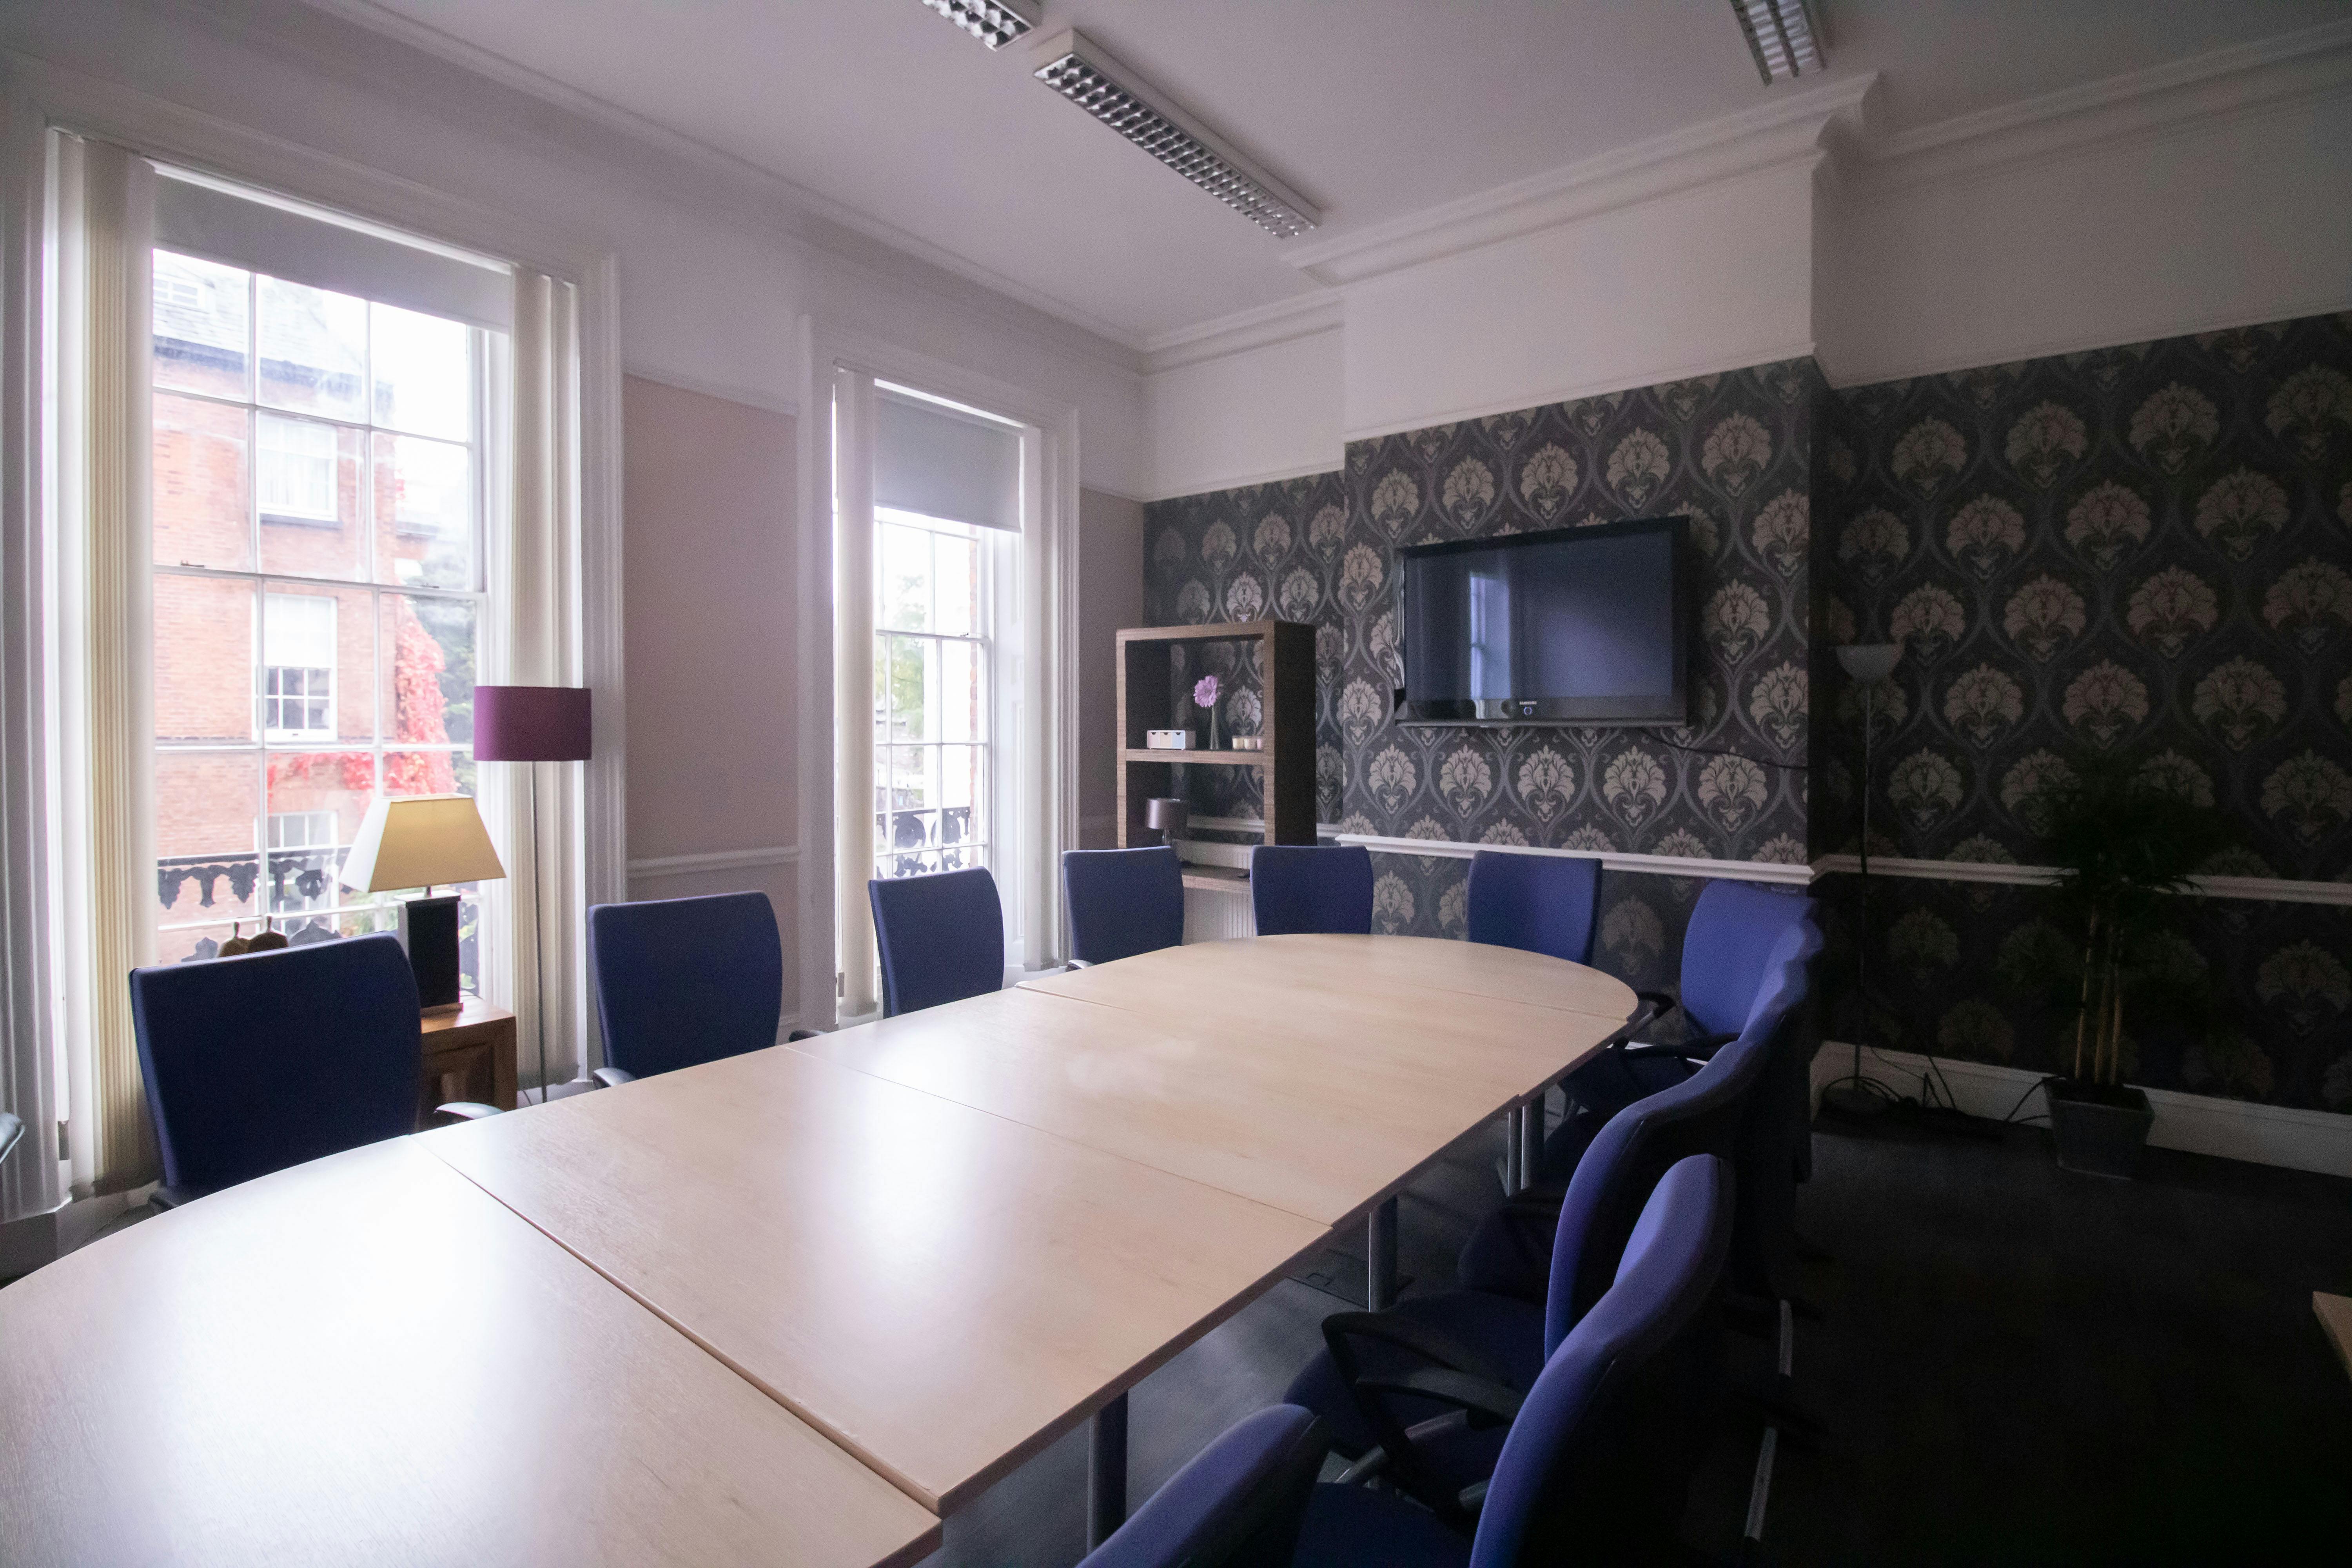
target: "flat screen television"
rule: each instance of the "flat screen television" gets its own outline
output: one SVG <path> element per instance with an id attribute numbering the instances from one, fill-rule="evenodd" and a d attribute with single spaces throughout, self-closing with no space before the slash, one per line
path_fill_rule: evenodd
<path id="1" fill-rule="evenodd" d="M 1687 520 L 1677 516 L 1402 548 L 1401 625 L 1404 675 L 1403 722 L 1446 724 L 1559 723 L 1582 725 L 1680 726 L 1689 721 L 1686 680 L 1691 615 Z"/>

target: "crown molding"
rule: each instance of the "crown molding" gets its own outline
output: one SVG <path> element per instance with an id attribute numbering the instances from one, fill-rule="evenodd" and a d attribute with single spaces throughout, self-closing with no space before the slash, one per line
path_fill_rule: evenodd
<path id="1" fill-rule="evenodd" d="M 2174 61 L 1901 132 L 1860 146 L 1844 180 L 1849 189 L 1869 200 L 1897 198 L 1947 183 L 2083 155 L 2116 143 L 2147 140 L 2251 114 L 2268 112 L 2352 87 L 2352 18 Z"/>
<path id="2" fill-rule="evenodd" d="M 932 284 L 929 291 L 1066 350 L 1074 350 L 1131 373 L 1139 370 L 1140 340 L 1076 306 L 751 162 L 368 0 L 299 0 L 302 5 L 597 125 L 668 165 L 656 168 L 641 154 L 622 168 L 659 195 L 744 227 L 746 197 L 772 222 L 750 227 L 778 228 L 802 245 L 892 281 L 927 286 L 902 275 L 906 261 L 919 263 L 1003 301 L 978 302 Z M 577 144 L 541 133 L 534 141 L 575 162 L 580 157 Z M 277 43 L 271 32 L 239 29 L 266 47 Z M 1047 319 L 1044 321 L 1018 320 L 1004 303 Z M 1093 342 L 1072 342 L 1074 332 Z"/>
<path id="3" fill-rule="evenodd" d="M 1875 72 L 1817 88 L 1348 234 L 1283 248 L 1283 259 L 1326 285 L 1351 284 L 1706 185 L 1721 184 L 1803 159 L 1821 160 L 1863 133 Z"/>
<path id="4" fill-rule="evenodd" d="M 1339 329 L 1343 324 L 1343 302 L 1339 293 L 1319 290 L 1250 309 L 1144 340 L 1144 374 L 1151 374 Z"/>

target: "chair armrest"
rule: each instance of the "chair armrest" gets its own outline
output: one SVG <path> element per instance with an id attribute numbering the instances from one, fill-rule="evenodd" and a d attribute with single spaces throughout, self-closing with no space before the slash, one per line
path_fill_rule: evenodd
<path id="1" fill-rule="evenodd" d="M 181 1207 L 206 1194 L 206 1190 L 183 1186 L 158 1185 L 151 1194 L 147 1201 L 151 1207 L 159 1211 Z"/>
<path id="2" fill-rule="evenodd" d="M 1632 1042 L 1620 1048 L 1625 1058 L 1656 1057 L 1675 1057 L 1696 1064 L 1706 1062 L 1722 1047 L 1739 1037 L 1735 1034 L 1709 1034 L 1692 1037 L 1673 1044 Z"/>
<path id="3" fill-rule="evenodd" d="M 1075 971 L 1093 967 L 1093 962 L 1076 958 L 1071 958 L 1066 962 L 1065 968 L 1071 971 Z"/>
<path id="4" fill-rule="evenodd" d="M 1364 1377 L 1356 1387 L 1406 1394 L 1455 1405 L 1471 1415 L 1473 1426 L 1489 1426 L 1515 1420 L 1525 1396 L 1501 1383 L 1443 1368 L 1430 1368 L 1386 1377 Z"/>
<path id="5" fill-rule="evenodd" d="M 457 1101 L 445 1103 L 436 1107 L 436 1114 L 456 1117 L 465 1121 L 478 1120 L 500 1113 L 499 1107 L 480 1102 Z"/>
<path id="6" fill-rule="evenodd" d="M 603 1067 L 593 1069 L 593 1076 L 602 1087 L 614 1088 L 635 1080 L 635 1075 L 618 1068 Z"/>
<path id="7" fill-rule="evenodd" d="M 819 1038 L 821 1034 L 817 1031 L 800 1029 L 794 1029 L 787 1034 L 786 1043 Z"/>

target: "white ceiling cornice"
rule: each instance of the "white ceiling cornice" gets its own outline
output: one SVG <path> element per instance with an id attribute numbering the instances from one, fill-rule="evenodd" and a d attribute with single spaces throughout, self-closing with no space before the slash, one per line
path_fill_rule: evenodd
<path id="1" fill-rule="evenodd" d="M 2117 142 L 2164 135 L 2352 87 L 2352 18 L 2167 63 L 2147 70 L 2110 78 L 1885 138 L 1862 147 L 1850 174 L 1852 188 L 1872 197 L 1896 195 L 2017 166 L 2063 158 Z"/>
<path id="2" fill-rule="evenodd" d="M 1135 337 L 1078 308 L 750 162 L 368 0 L 301 0 L 307 5 L 578 116 L 699 175 L 687 188 L 718 186 L 766 206 L 778 226 L 800 241 L 864 270 L 906 282 L 905 268 L 876 258 L 876 246 L 921 263 L 1045 319 L 1042 321 L 933 286 L 931 292 L 1132 374 L 1140 370 L 1142 345 Z M 670 200 L 680 200 L 679 183 L 657 171 L 628 169 Z M 719 220 L 744 223 L 741 211 L 724 204 L 713 210 Z M 562 153 L 576 152 L 557 138 L 552 143 Z"/>
<path id="3" fill-rule="evenodd" d="M 1350 284 L 1699 187 L 1732 180 L 1804 156 L 1822 157 L 1862 135 L 1868 98 L 1878 79 L 1874 73 L 1818 88 L 1354 232 L 1283 248 L 1284 259 L 1327 286 Z"/>
<path id="4" fill-rule="evenodd" d="M 1152 374 L 1338 329 L 1342 325 L 1342 298 L 1337 291 L 1321 289 L 1159 335 L 1145 342 L 1145 374 Z"/>

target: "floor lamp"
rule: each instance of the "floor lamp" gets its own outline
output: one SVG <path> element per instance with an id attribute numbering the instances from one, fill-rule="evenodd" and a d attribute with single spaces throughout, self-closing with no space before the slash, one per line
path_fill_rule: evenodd
<path id="1" fill-rule="evenodd" d="M 477 686 L 474 689 L 474 754 L 478 762 L 507 762 L 529 764 L 527 833 L 533 847 L 529 876 L 532 935 L 541 952 L 537 825 L 537 764 L 588 760 L 591 754 L 591 694 L 587 689 L 525 686 Z M 533 1006 L 541 1103 L 546 1103 L 549 1096 L 543 996 Z"/>
<path id="2" fill-rule="evenodd" d="M 1870 926 L 1869 846 L 1871 801 L 1874 782 L 1874 696 L 1877 686 L 1890 677 L 1899 659 L 1902 646 L 1898 643 L 1843 646 L 1834 650 L 1844 673 L 1861 687 L 1864 721 L 1863 773 L 1861 794 L 1860 889 L 1856 951 L 1856 986 L 1863 1002 L 1863 1020 L 1854 1032 L 1852 1073 L 1824 1088 L 1821 1100 L 1825 1110 L 1851 1117 L 1873 1117 L 1890 1108 L 1891 1097 L 1864 1076 L 1862 1065 L 1863 1036 L 1867 1027 L 1870 1002 L 1867 971 Z"/>

